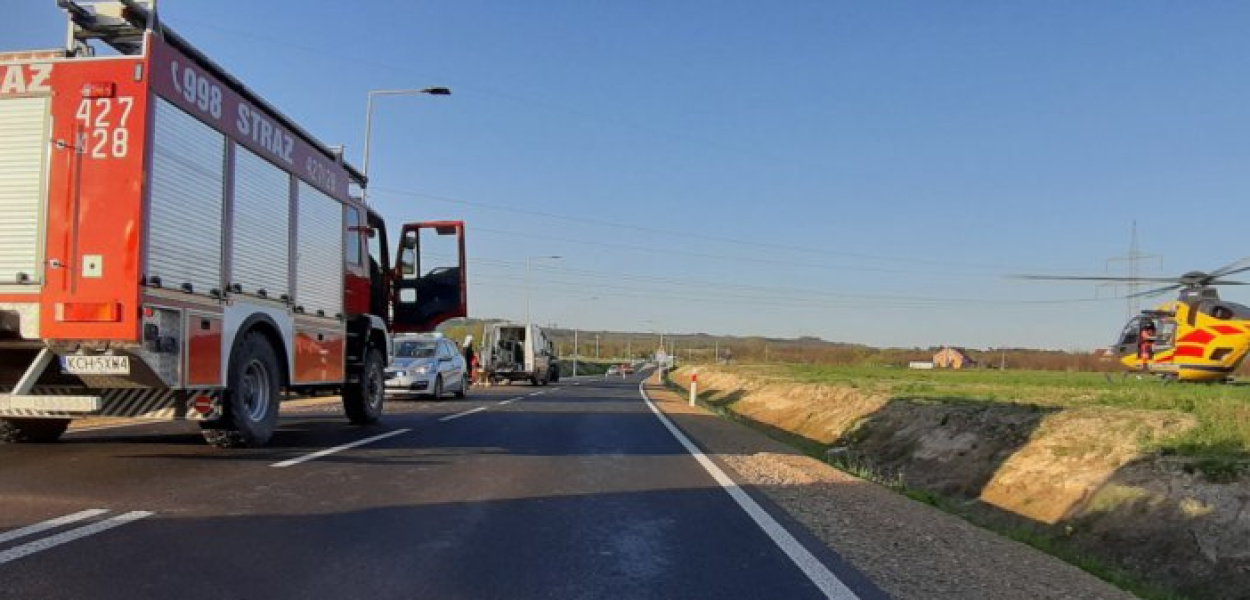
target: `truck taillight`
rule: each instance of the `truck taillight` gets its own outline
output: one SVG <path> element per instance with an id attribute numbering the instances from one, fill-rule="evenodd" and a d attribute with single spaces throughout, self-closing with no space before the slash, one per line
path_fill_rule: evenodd
<path id="1" fill-rule="evenodd" d="M 55 304 L 55 319 L 59 322 L 118 322 L 121 316 L 120 303 L 112 302 L 62 302 Z"/>
<path id="2" fill-rule="evenodd" d="M 84 84 L 82 91 L 83 98 L 110 98 L 114 97 L 116 88 L 115 84 L 111 82 L 94 82 Z"/>

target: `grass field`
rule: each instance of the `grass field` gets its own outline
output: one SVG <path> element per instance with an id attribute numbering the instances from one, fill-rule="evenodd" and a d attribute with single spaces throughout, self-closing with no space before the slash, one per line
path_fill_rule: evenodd
<path id="1" fill-rule="evenodd" d="M 842 367 L 774 364 L 770 365 L 737 365 L 729 369 L 748 375 L 799 382 L 855 387 L 897 398 L 943 402 L 992 402 L 1025 404 L 1052 407 L 1103 407 L 1174 411 L 1190 414 L 1198 421 L 1198 426 L 1186 433 L 1160 443 L 1159 451 L 1220 461 L 1250 459 L 1250 384 L 1165 384 L 1156 378 L 1097 373 L 977 369 L 957 371 L 915 370 L 886 367 Z"/>

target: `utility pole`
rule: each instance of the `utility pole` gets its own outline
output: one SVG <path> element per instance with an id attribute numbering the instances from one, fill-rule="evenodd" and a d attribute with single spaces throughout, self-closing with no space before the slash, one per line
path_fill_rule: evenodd
<path id="1" fill-rule="evenodd" d="M 720 364 L 719 343 L 719 339 L 716 339 L 715 342 L 714 359 L 713 364 Z"/>
<path id="2" fill-rule="evenodd" d="M 573 377 L 577 377 L 578 355 L 579 348 L 578 345 L 578 330 L 575 326 L 574 330 L 573 353 Z"/>
<path id="3" fill-rule="evenodd" d="M 600 346 L 599 344 L 600 340 L 600 336 L 597 332 L 595 335 L 595 356 L 596 360 L 600 360 Z"/>

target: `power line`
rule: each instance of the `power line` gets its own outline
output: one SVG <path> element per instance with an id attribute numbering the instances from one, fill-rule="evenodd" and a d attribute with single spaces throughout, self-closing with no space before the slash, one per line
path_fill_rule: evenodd
<path id="1" fill-rule="evenodd" d="M 631 224 L 564 215 L 556 213 L 507 206 L 477 201 L 466 200 L 422 192 L 375 186 L 374 192 L 419 198 L 485 209 L 585 224 L 669 236 L 685 240 L 698 239 L 747 247 L 800 252 L 817 255 L 878 261 L 1006 270 L 1013 269 L 1008 265 L 946 261 L 915 257 L 900 257 L 836 251 L 793 245 L 763 242 L 755 242 L 734 238 L 710 235 L 697 232 L 670 230 Z"/>

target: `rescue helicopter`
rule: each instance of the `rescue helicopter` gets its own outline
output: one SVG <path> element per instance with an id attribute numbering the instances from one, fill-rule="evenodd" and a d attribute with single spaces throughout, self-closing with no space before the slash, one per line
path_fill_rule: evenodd
<path id="1" fill-rule="evenodd" d="M 1132 371 L 1156 374 L 1167 380 L 1194 382 L 1223 382 L 1228 380 L 1250 351 L 1250 307 L 1220 299 L 1216 285 L 1250 285 L 1250 282 L 1229 280 L 1225 277 L 1250 270 L 1250 256 L 1211 272 L 1192 271 L 1176 277 L 1130 277 L 1022 275 L 1024 279 L 1140 283 L 1167 283 L 1162 287 L 1133 294 L 1128 297 L 1150 297 L 1176 290 L 1178 297 L 1153 309 L 1143 310 L 1128 321 L 1110 350 L 1121 364 Z"/>

